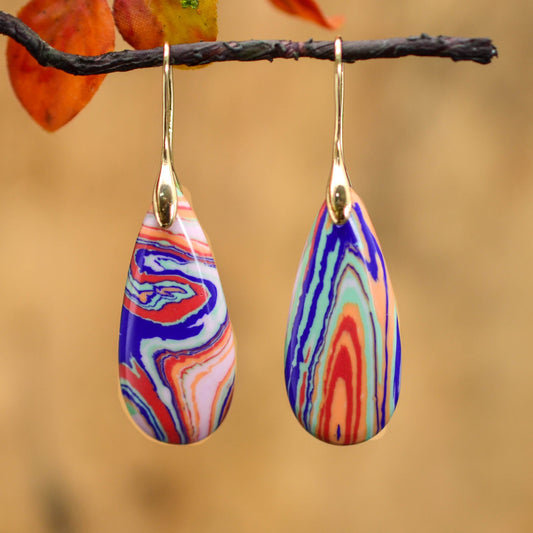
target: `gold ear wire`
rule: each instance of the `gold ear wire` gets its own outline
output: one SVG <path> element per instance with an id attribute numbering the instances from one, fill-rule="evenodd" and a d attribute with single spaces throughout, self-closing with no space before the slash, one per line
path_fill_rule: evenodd
<path id="1" fill-rule="evenodd" d="M 161 160 L 161 168 L 159 176 L 154 189 L 152 202 L 154 214 L 158 223 L 162 228 L 166 228 L 172 225 L 176 216 L 177 211 L 178 197 L 180 194 L 180 189 L 176 175 L 173 168 L 172 139 L 173 129 L 173 78 L 170 66 L 170 48 L 167 42 L 164 46 L 163 65 L 163 146 Z"/>
<path id="2" fill-rule="evenodd" d="M 343 111 L 344 89 L 344 67 L 342 61 L 342 39 L 338 36 L 335 42 L 335 101 L 336 117 L 333 152 L 333 164 L 326 195 L 326 201 L 329 215 L 333 222 L 338 225 L 344 224 L 349 218 L 351 207 L 351 196 L 350 192 L 351 186 L 345 167 L 343 149 Z"/>

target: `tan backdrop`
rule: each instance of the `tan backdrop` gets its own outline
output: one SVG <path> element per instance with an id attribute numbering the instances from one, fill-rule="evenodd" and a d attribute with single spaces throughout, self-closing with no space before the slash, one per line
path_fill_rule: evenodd
<path id="1" fill-rule="evenodd" d="M 109 75 L 93 101 L 73 122 L 55 134 L 46 133 L 30 120 L 11 91 L 3 53 L 0 59 L 0 360 L 0 531 L 9 533 L 192 532 L 533 532 L 532 385 L 533 362 L 531 340 L 533 193 L 533 47 L 531 39 L 532 1 L 487 2 L 476 0 L 350 2 L 323 0 L 328 14 L 345 13 L 344 39 L 380 38 L 421 33 L 493 37 L 501 56 L 491 67 L 420 58 L 369 61 L 347 67 L 345 149 L 353 185 L 367 204 L 383 246 L 399 304 L 404 352 L 401 400 L 384 437 L 356 447 L 336 448 L 315 441 L 298 426 L 286 399 L 282 368 L 286 318 L 300 253 L 323 196 L 330 163 L 333 128 L 333 65 L 311 60 L 216 65 L 193 72 L 176 71 L 175 164 L 182 183 L 190 189 L 198 215 L 213 244 L 238 342 L 238 373 L 232 409 L 219 431 L 201 446 L 171 447 L 154 444 L 141 436 L 123 414 L 117 391 L 117 338 L 124 283 L 131 252 L 158 170 L 160 150 L 160 69 Z M 331 39 L 335 35 L 276 11 L 266 1 L 223 0 L 220 4 L 220 39 L 256 38 Z M 4 0 L 2 9 L 15 14 L 23 1 Z"/>

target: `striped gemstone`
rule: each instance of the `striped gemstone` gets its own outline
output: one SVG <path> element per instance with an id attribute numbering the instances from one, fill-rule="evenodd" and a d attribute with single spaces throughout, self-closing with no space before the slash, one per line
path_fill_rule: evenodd
<path id="1" fill-rule="evenodd" d="M 353 189 L 351 215 L 345 225 L 337 226 L 330 220 L 325 202 L 322 207 L 306 244 L 300 264 L 294 289 L 288 323 L 285 351 L 285 379 L 289 400 L 296 417 L 307 431 L 323 441 L 334 444 L 354 444 L 368 440 L 381 431 L 392 415 L 398 402 L 400 378 L 401 348 L 396 304 L 390 280 L 376 234 L 365 207 Z"/>
<path id="2" fill-rule="evenodd" d="M 166 443 L 185 444 L 200 441 L 212 433 L 224 419 L 232 398 L 235 367 L 235 349 L 232 329 L 219 277 L 210 247 L 194 213 L 184 196 L 179 196 L 178 215 L 169 229 L 160 228 L 152 212 L 147 212 L 134 249 L 127 280 L 122 312 L 119 347 L 119 372 L 121 391 L 127 409 L 136 425 L 148 436 Z"/>

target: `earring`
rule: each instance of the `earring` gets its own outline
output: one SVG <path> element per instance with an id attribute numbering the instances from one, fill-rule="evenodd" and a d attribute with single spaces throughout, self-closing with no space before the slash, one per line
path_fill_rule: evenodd
<path id="1" fill-rule="evenodd" d="M 345 169 L 343 150 L 343 117 L 344 71 L 342 61 L 342 40 L 335 40 L 335 63 L 336 121 L 332 169 L 324 202 L 307 241 L 300 263 L 290 309 L 285 347 L 285 381 L 290 404 L 298 420 L 307 431 L 322 441 L 333 444 L 354 444 L 368 440 L 381 431 L 392 415 L 398 402 L 400 378 L 401 347 L 395 299 L 387 270 L 374 228 L 364 205 L 352 188 Z"/>
<path id="2" fill-rule="evenodd" d="M 173 113 L 173 88 L 169 46 L 165 43 L 163 69 L 164 129 L 161 171 L 154 190 L 152 206 L 145 217 L 133 251 L 126 285 L 121 318 L 119 346 L 119 374 L 122 397 L 129 414 L 137 426 L 148 436 L 165 443 L 186 444 L 201 441 L 217 429 L 227 413 L 232 397 L 235 368 L 235 343 L 220 280 L 209 244 L 192 208 L 180 189 L 173 167 L 172 148 Z"/>

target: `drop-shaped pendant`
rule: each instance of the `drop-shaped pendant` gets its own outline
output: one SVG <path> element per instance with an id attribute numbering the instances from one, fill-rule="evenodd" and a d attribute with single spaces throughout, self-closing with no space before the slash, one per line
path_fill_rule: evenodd
<path id="1" fill-rule="evenodd" d="M 166 229 L 161 229 L 151 209 L 146 215 L 133 252 L 127 280 L 122 312 L 119 348 L 120 382 L 122 394 L 128 411 L 138 427 L 149 436 L 166 443 L 183 444 L 197 442 L 205 438 L 217 428 L 225 417 L 232 398 L 235 368 L 235 350 L 233 333 L 220 280 L 208 242 L 192 209 L 185 197 L 179 196 L 175 221 Z"/>
<path id="2" fill-rule="evenodd" d="M 285 354 L 285 380 L 290 403 L 296 416 L 305 429 L 317 438 L 332 444 L 354 444 L 370 439 L 384 427 L 395 410 L 399 395 L 401 348 L 395 299 L 384 259 L 373 227 L 367 212 L 359 197 L 351 190 L 352 206 L 348 220 L 342 226 L 332 223 L 325 201 L 322 207 L 306 244 L 299 267 L 289 316 Z"/>
<path id="3" fill-rule="evenodd" d="M 121 392 L 128 412 L 135 423 L 146 435 L 162 442 L 174 444 L 190 444 L 206 439 L 221 424 L 230 406 L 233 390 L 235 367 L 235 343 L 220 279 L 208 241 L 189 203 L 183 195 L 173 168 L 172 147 L 173 115 L 173 83 L 170 65 L 170 47 L 165 43 L 163 61 L 163 144 L 161 170 L 154 189 L 152 207 L 146 215 L 135 245 L 128 274 L 122 310 L 119 345 L 119 372 Z"/>
<path id="4" fill-rule="evenodd" d="M 296 416 L 305 429 L 315 437 L 332 444 L 354 444 L 368 440 L 382 430 L 392 415 L 398 402 L 401 364 L 401 347 L 396 302 L 385 263 L 373 225 L 361 200 L 351 187 L 344 163 L 343 146 L 343 117 L 344 71 L 342 61 L 342 41 L 338 37 L 335 42 L 335 88 L 336 118 L 332 168 L 324 202 L 308 239 L 300 262 L 289 315 L 285 349 L 285 379 L 290 404 Z"/>

